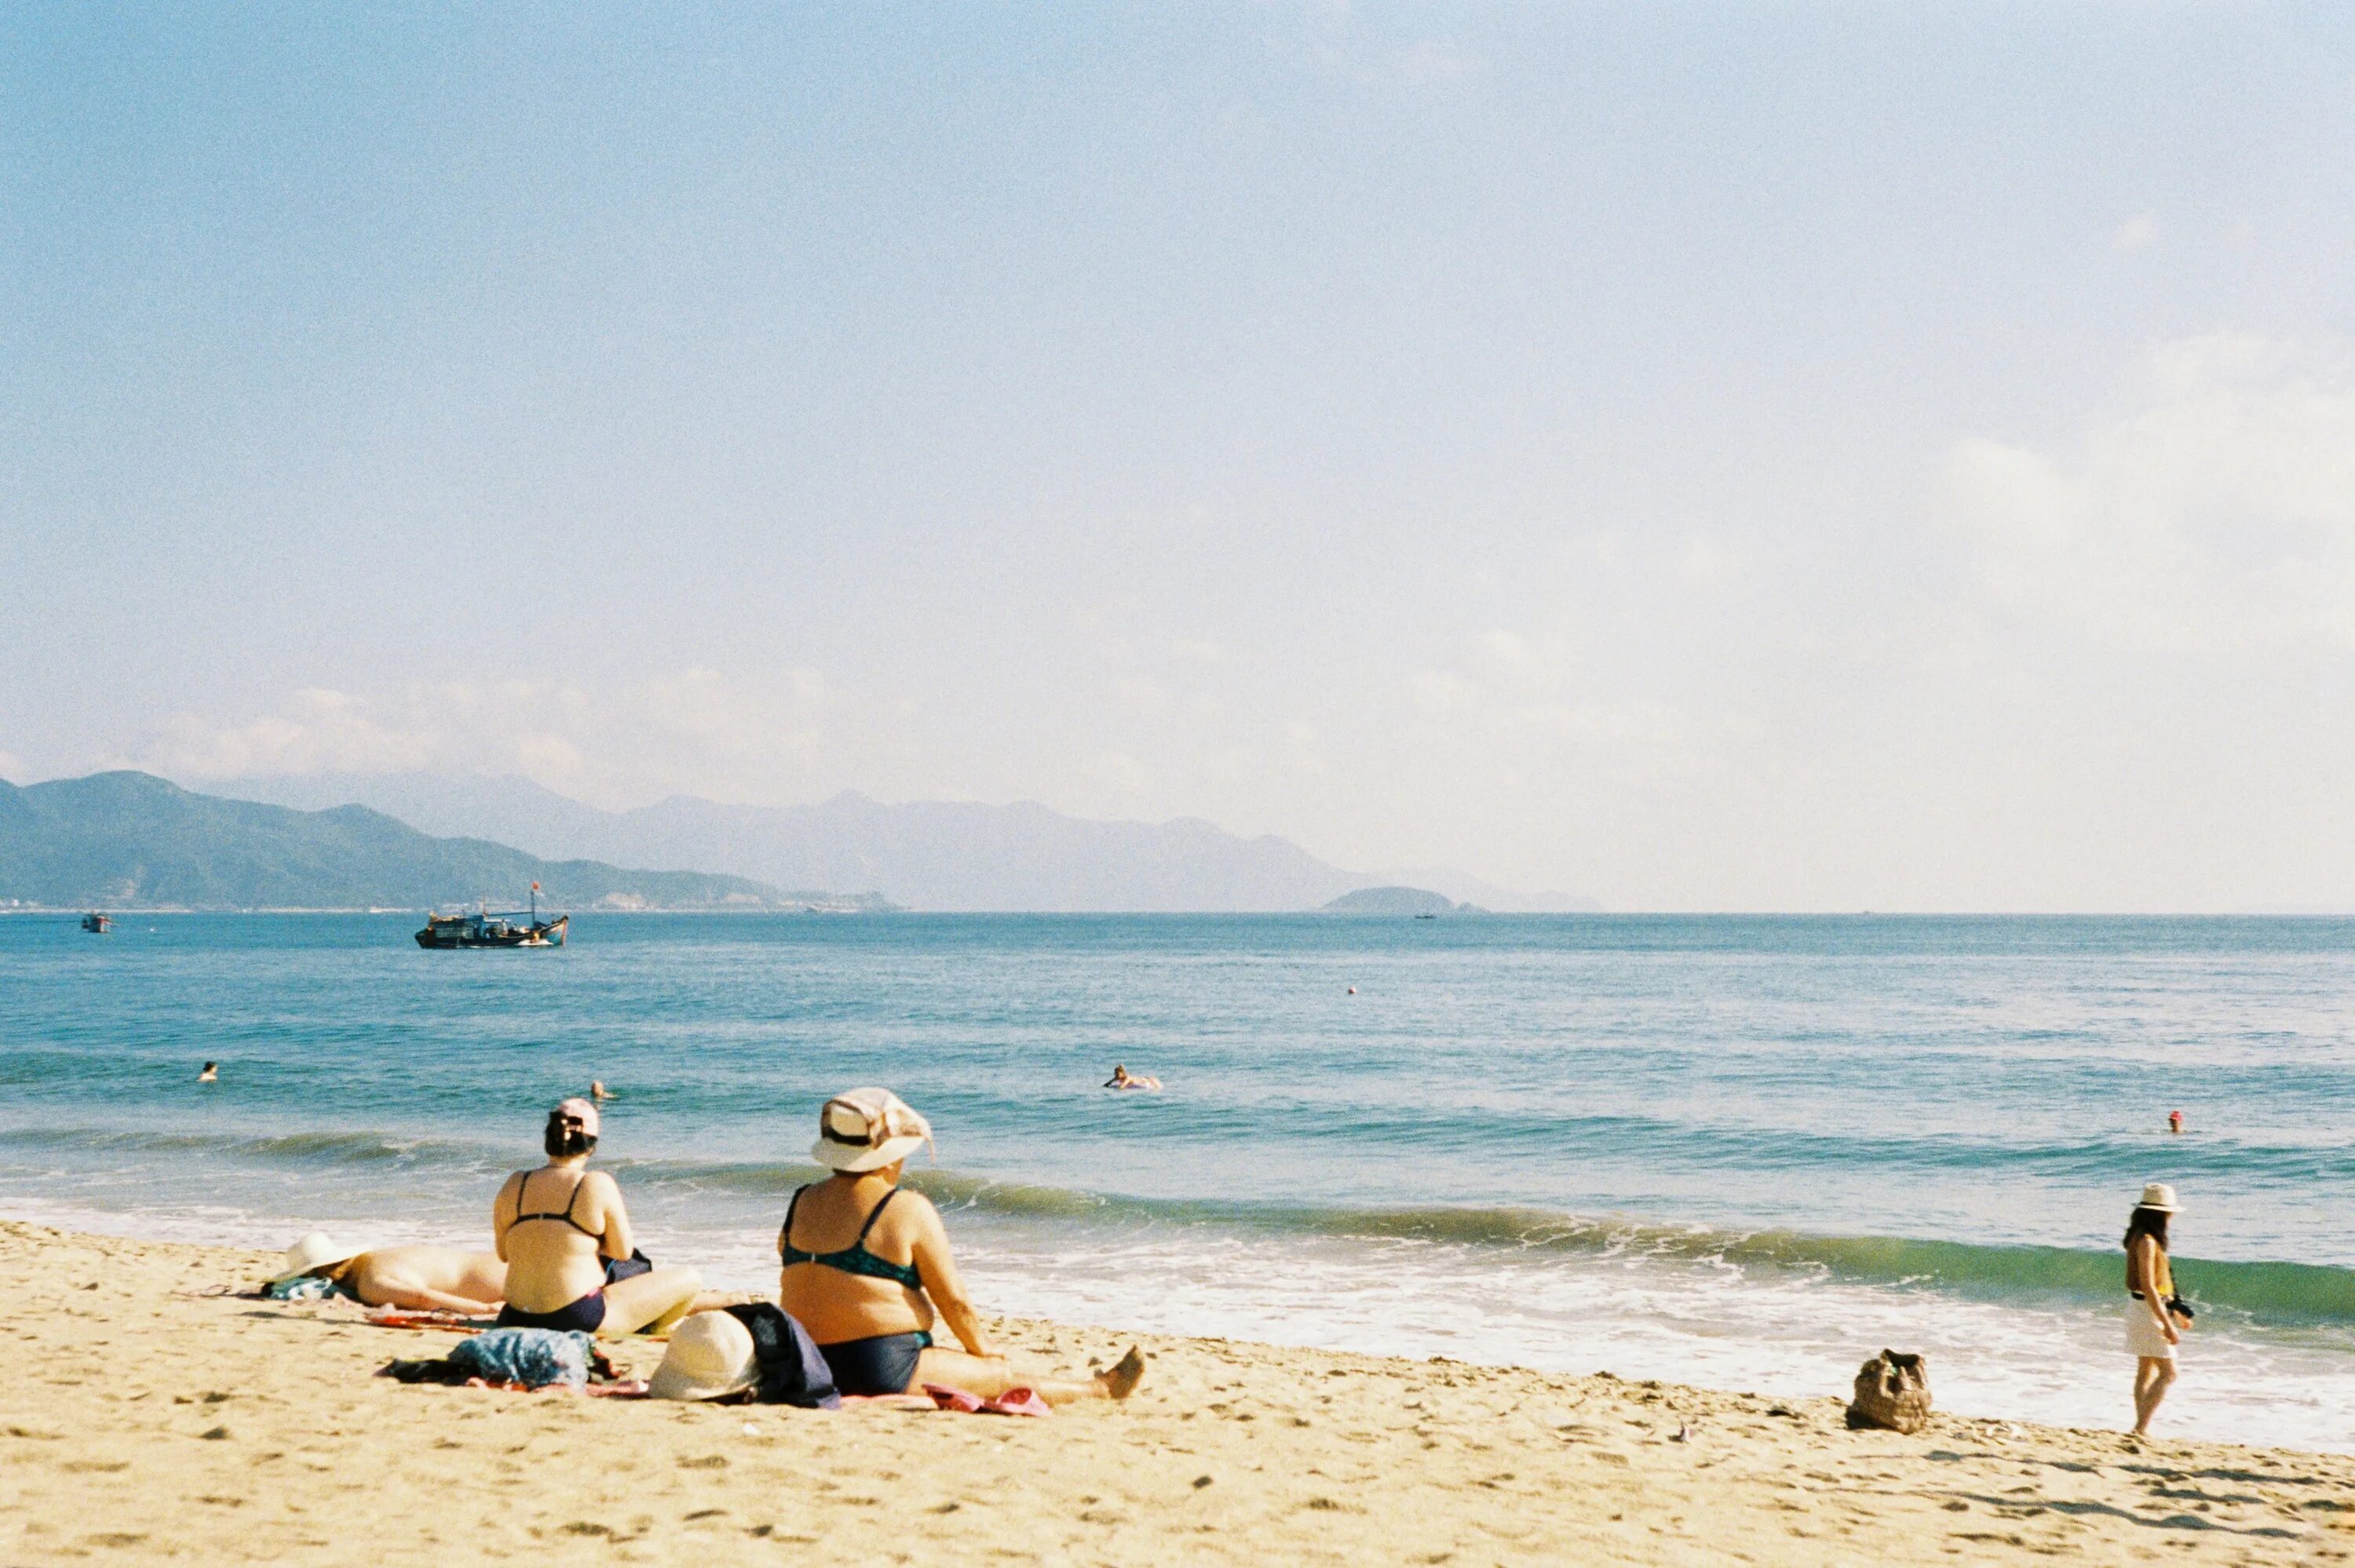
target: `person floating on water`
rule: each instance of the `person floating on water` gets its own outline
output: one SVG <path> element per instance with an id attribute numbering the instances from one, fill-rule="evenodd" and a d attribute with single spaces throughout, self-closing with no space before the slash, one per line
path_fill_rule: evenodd
<path id="1" fill-rule="evenodd" d="M 2137 1436 L 2147 1436 L 2150 1422 L 2178 1375 L 2175 1354 L 2181 1330 L 2190 1326 L 2192 1313 L 2176 1293 L 2169 1259 L 2169 1221 L 2180 1209 L 2173 1188 L 2167 1183 L 2147 1183 L 2126 1231 L 2127 1302 L 2125 1316 L 2126 1350 L 2138 1360 L 2134 1387 Z"/>
<path id="2" fill-rule="evenodd" d="M 1127 1397 L 1146 1371 L 1145 1358 L 1134 1347 L 1113 1367 L 1084 1379 L 1043 1376 L 1016 1366 L 996 1350 L 961 1280 L 943 1219 L 931 1201 L 899 1185 L 907 1158 L 932 1139 L 929 1122 L 888 1089 L 869 1087 L 847 1091 L 825 1103 L 811 1158 L 833 1174 L 793 1193 L 775 1243 L 781 1264 L 777 1304 L 808 1330 L 843 1395 L 897 1394 L 927 1382 L 950 1384 L 986 1400 L 1027 1386 L 1050 1404 Z M 943 1323 L 964 1349 L 935 1345 L 932 1331 Z"/>
<path id="3" fill-rule="evenodd" d="M 218 1081 L 218 1063 L 208 1060 L 203 1064 L 197 1080 L 201 1083 L 212 1083 Z"/>
<path id="4" fill-rule="evenodd" d="M 1158 1091 L 1163 1087 L 1160 1080 L 1154 1076 L 1131 1075 L 1124 1065 L 1115 1064 L 1112 1078 L 1102 1086 L 1110 1089 Z"/>
<path id="5" fill-rule="evenodd" d="M 614 1097 L 610 1093 L 601 1080 L 592 1080 L 589 1089 L 589 1098 L 594 1102 L 604 1102 L 612 1100 Z"/>
<path id="6" fill-rule="evenodd" d="M 2183 1111 L 2177 1109 L 2170 1112 L 2168 1120 L 2170 1133 L 2180 1135 L 2184 1130 L 2185 1118 Z"/>

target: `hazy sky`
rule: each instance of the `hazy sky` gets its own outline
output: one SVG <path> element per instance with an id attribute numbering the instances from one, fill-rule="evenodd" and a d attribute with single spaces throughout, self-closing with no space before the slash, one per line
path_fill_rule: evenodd
<path id="1" fill-rule="evenodd" d="M 1359 866 L 1439 863 L 1627 907 L 2222 909 L 2355 902 L 2355 6 L 2219 4 L 936 6 L 30 7 L 0 10 L 0 769 L 17 781 L 132 762 L 184 779 L 336 769 L 512 769 L 590 800 L 1028 798 L 1091 816 L 1200 815 Z"/>

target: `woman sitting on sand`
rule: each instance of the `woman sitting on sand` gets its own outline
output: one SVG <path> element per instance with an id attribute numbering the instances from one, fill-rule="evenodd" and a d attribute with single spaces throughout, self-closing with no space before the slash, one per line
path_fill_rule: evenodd
<path id="1" fill-rule="evenodd" d="M 600 1114 L 588 1101 L 575 1097 L 561 1102 L 549 1115 L 543 1141 L 549 1160 L 539 1169 L 510 1175 L 495 1200 L 493 1221 L 497 1255 L 506 1264 L 506 1305 L 499 1316 L 500 1325 L 581 1330 L 614 1338 L 643 1329 L 663 1332 L 695 1306 L 701 1279 L 689 1267 L 652 1267 L 623 1278 L 607 1266 L 633 1259 L 633 1232 L 617 1186 L 609 1175 L 584 1169 L 597 1143 Z"/>
<path id="2" fill-rule="evenodd" d="M 1092 1398 L 1126 1398 L 1144 1374 L 1145 1360 L 1134 1347 L 1113 1369 L 1084 1381 L 1046 1379 L 1018 1372 L 992 1346 L 964 1287 L 943 1221 L 929 1200 L 899 1185 L 906 1158 L 932 1136 L 927 1121 L 887 1089 L 863 1087 L 827 1101 L 811 1157 L 836 1174 L 794 1193 L 779 1236 L 781 1307 L 806 1329 L 824 1354 L 839 1392 L 850 1395 L 900 1393 L 923 1382 L 953 1385 L 987 1399 L 1026 1385 L 1053 1404 Z M 934 1346 L 930 1332 L 937 1312 L 965 1348 L 961 1351 Z"/>
<path id="3" fill-rule="evenodd" d="M 2189 1323 L 2175 1292 L 2169 1258 L 2169 1217 L 2180 1210 L 2171 1185 L 2149 1183 L 2131 1215 L 2126 1234 L 2126 1284 L 2130 1298 L 2126 1313 L 2126 1349 L 2138 1359 L 2135 1383 L 2136 1436 L 2148 1436 L 2149 1423 L 2177 1376 L 2176 1347 L 2179 1340 L 2179 1323 Z"/>
<path id="4" fill-rule="evenodd" d="M 334 1242 L 322 1233 L 304 1236 L 287 1254 L 287 1270 L 271 1283 L 277 1286 L 302 1277 L 319 1277 L 366 1305 L 478 1315 L 497 1310 L 504 1298 L 506 1266 L 496 1255 L 431 1245 L 413 1245 L 362 1249 Z"/>

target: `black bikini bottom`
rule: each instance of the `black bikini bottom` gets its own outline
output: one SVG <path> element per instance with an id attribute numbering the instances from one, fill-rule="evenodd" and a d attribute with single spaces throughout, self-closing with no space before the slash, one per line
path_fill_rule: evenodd
<path id="1" fill-rule="evenodd" d="M 846 1395 L 870 1395 L 905 1393 L 913 1382 L 921 1351 L 932 1344 L 929 1332 L 915 1332 L 873 1337 L 817 1347 L 831 1371 L 837 1392 Z"/>
<path id="2" fill-rule="evenodd" d="M 509 1304 L 503 1307 L 497 1320 L 499 1327 L 535 1328 L 594 1333 L 605 1319 L 604 1294 L 601 1288 L 552 1311 L 528 1312 Z"/>

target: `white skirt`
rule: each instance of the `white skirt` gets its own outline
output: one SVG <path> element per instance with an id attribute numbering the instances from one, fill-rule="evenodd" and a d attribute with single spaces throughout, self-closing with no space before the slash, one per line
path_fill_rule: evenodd
<path id="1" fill-rule="evenodd" d="M 2178 1348 L 2167 1340 L 2153 1317 L 2147 1303 L 2129 1297 L 2126 1305 L 2125 1330 L 2126 1345 L 2129 1353 L 2138 1357 L 2174 1360 Z"/>

